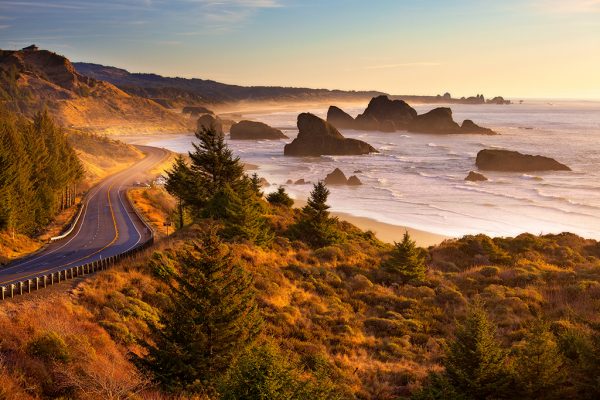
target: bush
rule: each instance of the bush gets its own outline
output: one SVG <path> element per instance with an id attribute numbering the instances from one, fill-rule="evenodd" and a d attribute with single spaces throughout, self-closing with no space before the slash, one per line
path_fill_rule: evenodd
<path id="1" fill-rule="evenodd" d="M 47 332 L 28 343 L 27 348 L 27 352 L 31 355 L 47 361 L 51 361 L 68 362 L 71 356 L 70 355 L 68 347 L 65 341 L 55 332 Z"/>
<path id="2" fill-rule="evenodd" d="M 271 204 L 276 205 L 280 205 L 286 207 L 291 207 L 294 203 L 293 199 L 286 193 L 284 188 L 280 186 L 276 192 L 270 193 L 267 197 L 267 201 Z"/>

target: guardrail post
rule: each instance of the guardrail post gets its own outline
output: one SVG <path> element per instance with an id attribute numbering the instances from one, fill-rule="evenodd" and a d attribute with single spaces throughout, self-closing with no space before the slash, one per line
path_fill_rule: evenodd
<path id="1" fill-rule="evenodd" d="M 19 294 L 22 295 L 23 295 L 23 288 L 24 284 L 21 280 L 18 284 L 19 284 Z"/>
<path id="2" fill-rule="evenodd" d="M 54 273 L 51 273 L 50 276 L 50 285 L 54 285 Z"/>
<path id="3" fill-rule="evenodd" d="M 13 298 L 14 296 L 14 292 L 15 286 L 14 284 L 10 284 L 10 297 Z"/>
<path id="4" fill-rule="evenodd" d="M 36 277 L 35 280 L 35 290 L 39 290 L 39 277 Z"/>
<path id="5" fill-rule="evenodd" d="M 5 298 L 6 287 L 4 286 L 3 285 L 0 289 L 0 296 L 3 301 Z"/>
<path id="6" fill-rule="evenodd" d="M 27 282 L 27 293 L 31 293 L 31 285 L 32 287 L 31 283 L 32 283 L 31 279 L 28 279 Z"/>
<path id="7" fill-rule="evenodd" d="M 48 287 L 47 286 L 47 275 L 43 275 L 42 279 L 43 287 L 44 288 Z"/>

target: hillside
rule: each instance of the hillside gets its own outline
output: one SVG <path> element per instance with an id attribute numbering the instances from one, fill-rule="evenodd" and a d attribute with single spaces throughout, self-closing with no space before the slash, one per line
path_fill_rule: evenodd
<path id="1" fill-rule="evenodd" d="M 83 75 L 96 79 L 110 82 L 129 94 L 153 99 L 171 107 L 182 107 L 186 105 L 201 104 L 213 104 L 237 102 L 260 102 L 273 101 L 294 102 L 332 100 L 344 100 L 348 101 L 361 100 L 367 100 L 382 93 L 374 91 L 349 91 L 286 87 L 254 86 L 249 87 L 220 83 L 212 80 L 190 79 L 175 77 L 164 77 L 159 75 L 146 73 L 132 73 L 123 69 L 91 63 L 78 62 L 73 64 L 77 71 Z"/>
<path id="2" fill-rule="evenodd" d="M 46 50 L 26 49 L 17 51 L 0 50 L 0 100 L 10 107 L 30 116 L 46 106 L 63 126 L 89 129 L 108 133 L 128 131 L 179 131 L 187 129 L 187 121 L 179 115 L 166 109 L 154 101 L 129 94 L 110 83 L 81 75 L 67 58 Z"/>

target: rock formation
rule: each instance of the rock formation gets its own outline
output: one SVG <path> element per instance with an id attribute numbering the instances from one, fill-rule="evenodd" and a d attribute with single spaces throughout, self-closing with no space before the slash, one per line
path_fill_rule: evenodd
<path id="1" fill-rule="evenodd" d="M 346 185 L 347 183 L 347 179 L 344 173 L 338 168 L 335 169 L 335 170 L 328 174 L 324 180 L 324 183 L 328 185 Z"/>
<path id="2" fill-rule="evenodd" d="M 324 183 L 328 185 L 347 185 L 354 186 L 363 185 L 359 178 L 354 175 L 348 178 L 346 178 L 345 174 L 337 167 L 335 170 L 328 174 L 324 180 Z"/>
<path id="3" fill-rule="evenodd" d="M 203 114 L 197 121 L 197 129 L 204 129 L 202 128 L 209 129 L 214 128 L 218 133 L 223 134 L 223 127 L 220 118 L 214 116 L 210 114 Z"/>
<path id="4" fill-rule="evenodd" d="M 451 109 L 446 107 L 440 107 L 418 116 L 411 121 L 407 128 L 411 132 L 442 134 L 449 134 L 460 133 L 461 128 L 453 119 Z"/>
<path id="5" fill-rule="evenodd" d="M 284 147 L 284 155 L 293 156 L 309 156 L 332 155 L 361 155 L 378 151 L 367 143 L 359 140 L 346 138 L 332 125 L 320 118 L 310 113 L 303 113 L 298 116 L 298 120 L 297 125 L 299 130 L 298 137 Z"/>
<path id="6" fill-rule="evenodd" d="M 335 106 L 330 106 L 327 113 L 327 122 L 339 129 L 355 129 L 356 125 L 354 118 L 345 112 L 341 109 Z"/>
<path id="7" fill-rule="evenodd" d="M 356 125 L 357 129 L 370 130 L 395 131 L 396 130 L 405 129 L 412 120 L 417 116 L 417 112 L 405 102 L 402 100 L 391 100 L 386 96 L 382 95 L 371 99 L 365 111 L 356 118 Z"/>
<path id="8" fill-rule="evenodd" d="M 420 115 L 403 100 L 391 100 L 386 96 L 382 95 L 371 99 L 365 111 L 354 119 L 338 107 L 332 106 L 328 109 L 327 121 L 339 129 L 355 129 L 371 131 L 392 132 L 399 130 L 406 130 L 418 133 L 451 134 L 461 133 L 482 134 L 496 134 L 490 129 L 480 127 L 470 120 L 465 120 L 461 126 L 453 120 L 451 109 L 446 107 L 436 108 L 424 114 Z M 476 97 L 483 102 L 482 97 Z"/>
<path id="9" fill-rule="evenodd" d="M 464 120 L 462 125 L 461 128 L 461 133 L 470 134 L 479 134 L 492 135 L 496 135 L 497 133 L 491 129 L 487 128 L 481 127 L 476 124 L 471 120 Z"/>
<path id="10" fill-rule="evenodd" d="M 362 183 L 358 177 L 354 175 L 353 175 L 348 178 L 347 184 L 351 186 L 357 186 L 362 185 Z"/>
<path id="11" fill-rule="evenodd" d="M 551 158 L 538 155 L 530 155 L 524 154 L 514 151 L 490 149 L 484 149 L 477 154 L 476 163 L 477 167 L 481 170 L 487 170 L 513 172 L 548 171 L 571 171 L 569 167 Z"/>
<path id="12" fill-rule="evenodd" d="M 488 179 L 482 174 L 478 173 L 474 171 L 470 171 L 468 175 L 466 176 L 464 180 L 467 181 L 477 182 L 478 181 L 487 181 Z"/>
<path id="13" fill-rule="evenodd" d="M 271 127 L 263 123 L 244 120 L 232 125 L 230 129 L 230 137 L 234 140 L 271 140 L 286 139 L 289 138 L 279 130 Z"/>

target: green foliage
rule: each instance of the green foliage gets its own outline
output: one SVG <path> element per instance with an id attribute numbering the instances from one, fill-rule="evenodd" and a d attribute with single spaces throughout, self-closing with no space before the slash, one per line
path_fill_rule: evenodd
<path id="1" fill-rule="evenodd" d="M 314 187 L 310 194 L 307 204 L 302 210 L 302 215 L 300 220 L 292 229 L 293 233 L 300 239 L 308 243 L 312 246 L 316 248 L 332 245 L 341 241 L 341 233 L 337 228 L 337 218 L 330 217 L 329 210 L 330 206 L 326 203 L 330 193 L 323 181 L 319 181 Z"/>
<path id="2" fill-rule="evenodd" d="M 158 325 L 153 325 L 154 344 L 145 343 L 148 353 L 144 358 L 137 360 L 139 365 L 153 374 L 154 378 L 168 391 L 213 394 L 217 381 L 255 339 L 261 328 L 262 323 L 254 298 L 251 279 L 237 264 L 233 263 L 227 248 L 213 234 L 205 237 L 202 244 L 195 243 L 192 248 L 179 255 L 179 272 L 172 275 L 169 283 L 172 299 L 172 306 L 164 312 Z"/>
<path id="3" fill-rule="evenodd" d="M 258 175 L 257 173 L 253 173 L 250 178 L 250 185 L 253 192 L 258 198 L 262 198 L 264 194 L 261 189 L 261 180 Z"/>
<path id="4" fill-rule="evenodd" d="M 48 361 L 68 362 L 71 358 L 68 347 L 64 340 L 56 333 L 51 331 L 33 339 L 27 346 L 27 352 L 31 355 L 42 359 Z"/>
<path id="5" fill-rule="evenodd" d="M 267 224 L 262 204 L 255 194 L 249 182 L 244 186 L 240 184 L 238 194 L 227 184 L 211 198 L 204 211 L 205 216 L 213 218 L 222 221 L 224 226 L 220 232 L 220 236 L 229 240 L 246 240 L 259 245 L 268 245 L 273 239 L 273 235 Z"/>
<path id="6" fill-rule="evenodd" d="M 194 204 L 191 204 L 199 209 L 203 207 L 206 202 L 228 183 L 235 191 L 244 177 L 243 166 L 240 161 L 239 157 L 235 157 L 224 141 L 224 136 L 213 128 L 202 127 L 194 134 L 199 141 L 199 143 L 193 143 L 194 151 L 189 154 L 191 161 L 191 171 L 193 175 L 193 185 L 187 188 L 189 192 L 188 199 Z"/>
<path id="7" fill-rule="evenodd" d="M 382 264 L 383 269 L 395 280 L 405 283 L 412 281 L 422 281 L 425 277 L 426 268 L 425 261 L 425 257 L 416 244 L 410 237 L 406 231 L 402 241 L 394 243 L 394 248 L 389 259 Z"/>
<path id="8" fill-rule="evenodd" d="M 284 187 L 280 186 L 276 192 L 270 193 L 267 197 L 267 201 L 271 204 L 275 205 L 279 205 L 290 208 L 294 203 L 293 199 L 289 197 L 289 196 L 286 192 Z"/>
<path id="9" fill-rule="evenodd" d="M 563 385 L 566 377 L 564 370 L 565 361 L 554 336 L 549 330 L 549 325 L 538 320 L 522 341 L 517 350 L 517 356 L 515 366 L 515 375 L 522 399 L 559 399 L 564 397 Z"/>
<path id="10" fill-rule="evenodd" d="M 37 114 L 31 123 L 0 107 L 0 180 L 0 230 L 11 229 L 22 233 L 31 234 L 41 227 L 47 225 L 56 214 L 65 206 L 67 193 L 72 193 L 71 186 L 83 176 L 83 169 L 74 151 L 69 144 L 64 134 L 54 123 L 46 111 Z"/>
<path id="11" fill-rule="evenodd" d="M 166 172 L 167 176 L 167 181 L 165 187 L 168 193 L 174 196 L 177 200 L 178 227 L 181 228 L 184 226 L 185 204 L 190 202 L 190 195 L 189 190 L 193 184 L 193 180 L 191 170 L 187 165 L 183 156 L 179 155 L 176 159 L 173 168 Z"/>
<path id="12" fill-rule="evenodd" d="M 507 353 L 501 346 L 495 336 L 495 326 L 489 321 L 482 303 L 478 301 L 470 308 L 464 324 L 458 327 L 455 340 L 451 342 L 448 348 L 444 362 L 448 379 L 455 391 L 461 394 L 467 399 L 492 399 L 509 397 L 512 380 L 511 373 L 507 365 Z"/>
<path id="13" fill-rule="evenodd" d="M 463 400 L 467 398 L 457 392 L 445 374 L 432 372 L 427 377 L 421 389 L 417 391 L 411 396 L 411 400 Z"/>

